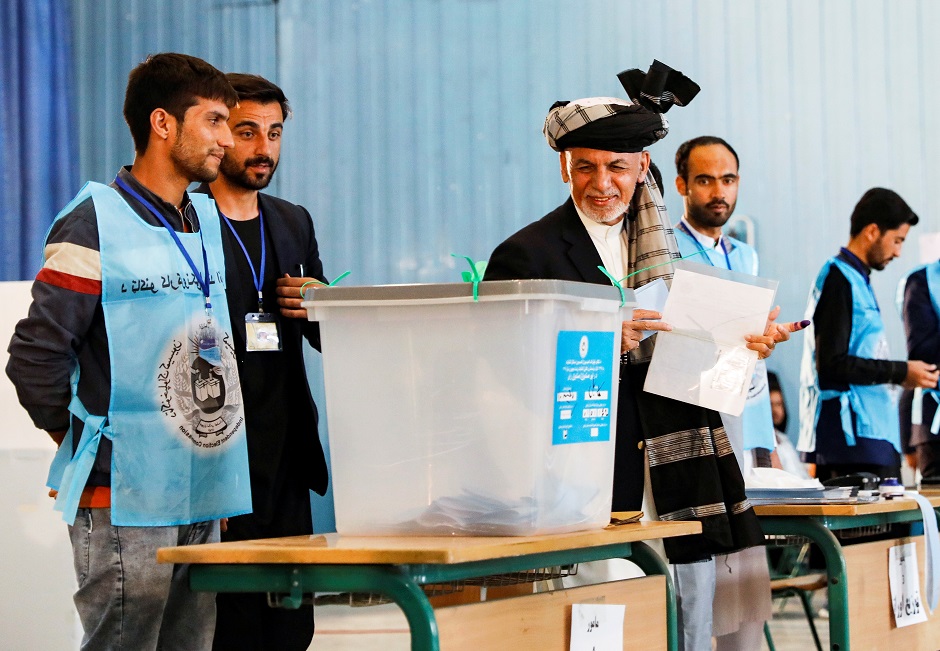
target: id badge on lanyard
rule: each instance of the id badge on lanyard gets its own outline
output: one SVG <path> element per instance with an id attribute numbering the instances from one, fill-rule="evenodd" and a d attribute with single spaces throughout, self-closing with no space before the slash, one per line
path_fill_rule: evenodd
<path id="1" fill-rule="evenodd" d="M 269 351 L 280 351 L 282 348 L 277 319 L 274 314 L 266 312 L 263 307 L 262 285 L 266 259 L 266 251 L 263 214 L 259 204 L 259 223 L 261 231 L 261 255 L 260 268 L 257 272 L 245 245 L 232 225 L 228 217 L 220 213 L 243 252 L 250 269 L 254 285 L 258 298 L 258 312 L 245 314 L 246 352 Z"/>
<path id="2" fill-rule="evenodd" d="M 278 351 L 282 349 L 277 320 L 273 314 L 262 312 L 256 313 L 247 313 L 245 317 L 246 339 L 246 351 L 250 352 L 257 351 Z"/>

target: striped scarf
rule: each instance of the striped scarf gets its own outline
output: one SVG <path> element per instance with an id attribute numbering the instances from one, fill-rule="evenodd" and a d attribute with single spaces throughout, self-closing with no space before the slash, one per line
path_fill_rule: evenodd
<path id="1" fill-rule="evenodd" d="M 674 232 L 660 190 L 652 173 L 648 173 L 644 184 L 637 186 L 631 201 L 631 207 L 627 222 L 628 236 L 628 273 L 632 274 L 626 280 L 624 284 L 626 288 L 639 288 L 661 277 L 670 285 L 674 272 L 673 265 L 668 263 L 680 257 Z M 653 354 L 656 336 L 643 340 L 638 348 L 627 354 L 631 363 L 648 362 Z"/>
<path id="2" fill-rule="evenodd" d="M 667 557 L 674 563 L 694 562 L 718 553 L 726 553 L 763 543 L 763 536 L 755 515 L 745 495 L 743 478 L 718 412 L 641 391 L 656 341 L 655 335 L 641 342 L 640 347 L 628 353 L 629 363 L 622 368 L 621 379 L 632 385 L 649 464 L 651 491 L 661 520 L 694 520 L 702 523 L 703 533 L 664 541 Z M 638 288 L 661 277 L 670 285 L 674 271 L 672 262 L 680 257 L 674 233 L 660 191 L 653 174 L 649 173 L 644 184 L 637 187 L 632 200 L 628 224 L 628 272 L 632 274 L 625 282 L 628 288 Z"/>

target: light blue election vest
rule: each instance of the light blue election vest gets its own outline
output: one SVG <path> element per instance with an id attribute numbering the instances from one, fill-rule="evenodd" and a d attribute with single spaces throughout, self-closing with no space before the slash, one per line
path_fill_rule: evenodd
<path id="1" fill-rule="evenodd" d="M 900 426 L 897 402 L 888 385 L 849 385 L 849 391 L 820 390 L 817 376 L 814 325 L 810 324 L 804 336 L 804 350 L 801 367 L 800 412 L 800 433 L 798 449 L 804 452 L 815 452 L 817 424 L 822 400 L 839 399 L 842 428 L 848 446 L 855 446 L 857 437 L 888 441 L 900 453 Z M 812 319 L 823 285 L 832 265 L 836 265 L 851 285 L 853 301 L 852 326 L 849 342 L 848 355 L 871 359 L 888 359 L 888 347 L 880 311 L 872 289 L 864 276 L 852 266 L 837 258 L 832 258 L 824 264 L 817 277 L 809 298 L 805 319 Z M 852 421 L 853 412 L 856 418 L 854 428 Z"/>
<path id="2" fill-rule="evenodd" d="M 907 280 L 913 274 L 924 268 L 931 304 L 936 315 L 940 320 L 940 276 L 940 260 L 932 263 L 916 267 L 899 282 L 896 295 L 896 305 L 899 314 L 904 320 L 903 306 Z M 923 421 L 924 401 L 930 398 L 940 405 L 940 389 L 914 388 L 911 410 L 911 416 L 912 424 L 920 425 Z M 936 409 L 930 428 L 930 432 L 935 435 L 940 434 L 940 409 Z"/>
<path id="3" fill-rule="evenodd" d="M 776 446 L 766 367 L 764 361 L 758 361 L 741 417 L 741 425 L 743 432 L 743 446 L 745 450 L 760 448 L 773 450 Z M 674 228 L 681 258 L 699 253 L 699 256 L 689 258 L 688 262 L 697 262 L 756 276 L 759 269 L 757 253 L 752 247 L 734 238 L 722 235 L 722 243 L 731 245 L 730 250 L 719 247 L 703 247 L 701 243 L 686 231 L 686 225 L 680 221 Z M 723 421 L 732 418 L 726 414 L 722 414 Z M 731 423 L 727 421 L 726 429 L 731 428 Z"/>
<path id="4" fill-rule="evenodd" d="M 67 522 L 73 523 L 80 497 L 93 464 L 101 436 L 112 440 L 111 483 L 111 518 L 116 526 L 166 526 L 195 523 L 252 512 L 243 406 L 224 288 L 225 273 L 220 224 L 211 198 L 195 193 L 189 196 L 199 217 L 200 233 L 176 233 L 202 273 L 203 241 L 210 269 L 212 320 L 207 319 L 203 290 L 165 227 L 146 224 L 112 187 L 89 182 L 56 219 L 61 218 L 89 196 L 93 199 L 98 223 L 102 286 L 101 298 L 110 349 L 111 397 L 107 417 L 87 412 L 76 394 L 80 368 L 73 373 L 70 412 L 84 423 L 77 450 L 72 456 L 73 427 L 69 429 L 50 470 L 48 485 L 59 490 L 56 506 Z M 198 349 L 214 339 L 221 353 L 221 364 L 210 364 Z"/>

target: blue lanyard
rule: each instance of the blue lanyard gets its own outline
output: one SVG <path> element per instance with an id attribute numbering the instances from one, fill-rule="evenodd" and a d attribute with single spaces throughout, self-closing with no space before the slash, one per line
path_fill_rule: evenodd
<path id="1" fill-rule="evenodd" d="M 254 285 L 258 295 L 258 300 L 259 312 L 264 312 L 262 304 L 262 283 L 266 260 L 265 234 L 264 233 L 263 215 L 259 202 L 258 208 L 261 236 L 261 253 L 260 270 L 256 271 L 246 247 L 234 228 L 229 218 L 219 210 L 219 214 L 221 215 L 228 226 L 232 234 L 243 251 L 251 272 Z"/>
<path id="2" fill-rule="evenodd" d="M 705 253 L 705 257 L 711 266 L 715 266 L 709 256 L 707 251 L 685 224 L 684 222 L 680 221 L 679 225 L 690 237 L 701 252 Z M 725 257 L 728 270 L 732 270 L 729 254 L 725 246 L 723 237 L 719 238 L 719 244 L 720 244 Z"/>
<path id="3" fill-rule="evenodd" d="M 134 190 L 118 177 L 115 177 L 115 183 L 147 208 L 161 223 L 169 232 L 193 273 L 204 295 L 207 315 L 211 314 L 212 307 L 210 299 L 209 270 L 206 248 L 205 249 L 201 228 L 199 232 L 200 242 L 204 265 L 204 275 L 200 273 L 191 257 L 179 238 L 176 232 L 162 214 L 147 200 Z"/>

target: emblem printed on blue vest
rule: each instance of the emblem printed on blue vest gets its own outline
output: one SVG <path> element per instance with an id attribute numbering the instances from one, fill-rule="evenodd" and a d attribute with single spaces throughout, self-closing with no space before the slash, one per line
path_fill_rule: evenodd
<path id="1" fill-rule="evenodd" d="M 209 320 L 203 319 L 196 322 L 195 333 L 174 339 L 162 357 L 157 378 L 158 397 L 162 414 L 173 422 L 173 429 L 198 447 L 208 449 L 220 447 L 243 427 L 239 401 L 239 382 L 232 343 L 227 333 L 219 340 L 218 331 Z M 206 349 L 215 349 L 207 358 Z M 214 355 L 218 363 L 210 362 Z"/>

